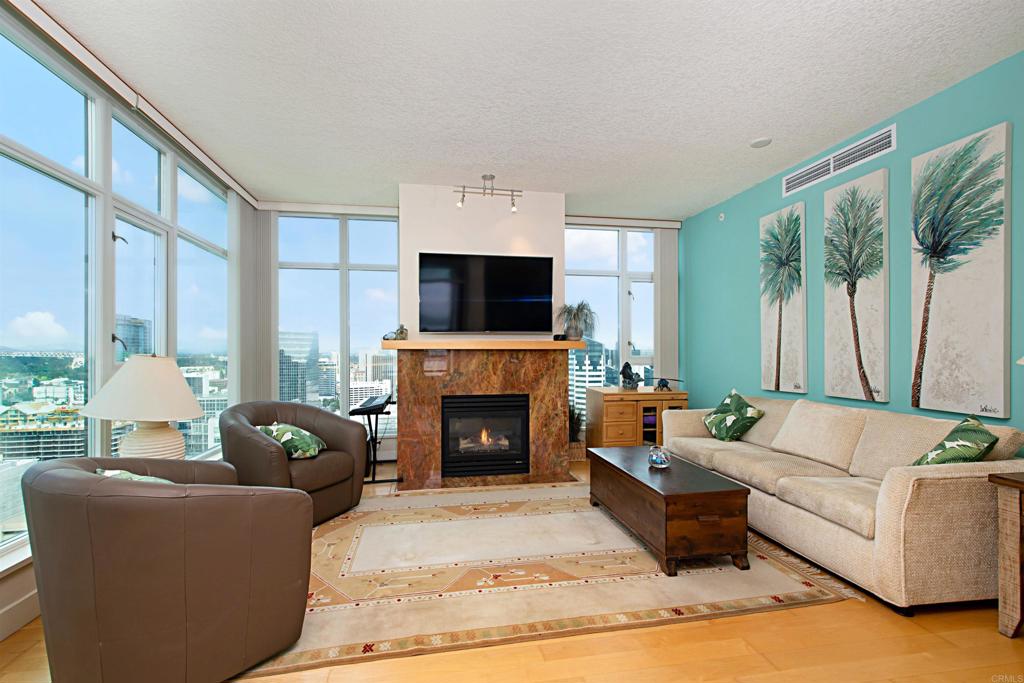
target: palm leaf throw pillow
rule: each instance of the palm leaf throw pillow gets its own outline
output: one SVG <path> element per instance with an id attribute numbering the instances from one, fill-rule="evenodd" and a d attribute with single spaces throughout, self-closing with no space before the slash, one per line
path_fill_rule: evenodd
<path id="1" fill-rule="evenodd" d="M 173 481 L 163 478 L 145 475 L 141 475 L 125 470 L 109 470 L 101 468 L 97 468 L 95 472 L 96 474 L 108 477 L 133 481 L 138 481 L 154 483 L 158 483 L 173 484 Z"/>
<path id="2" fill-rule="evenodd" d="M 990 453 L 998 441 L 998 437 L 988 431 L 978 418 L 972 415 L 965 418 L 938 444 L 914 462 L 914 466 L 921 465 L 963 463 L 981 461 Z"/>
<path id="3" fill-rule="evenodd" d="M 733 389 L 717 407 L 703 418 L 704 423 L 714 437 L 722 441 L 733 441 L 739 438 L 745 433 L 764 415 L 764 411 L 751 405 L 739 394 Z"/>
<path id="4" fill-rule="evenodd" d="M 323 440 L 307 431 L 289 424 L 275 423 L 269 426 L 260 426 L 259 430 L 279 442 L 283 447 L 288 459 L 304 459 L 316 457 L 320 450 L 327 448 Z"/>

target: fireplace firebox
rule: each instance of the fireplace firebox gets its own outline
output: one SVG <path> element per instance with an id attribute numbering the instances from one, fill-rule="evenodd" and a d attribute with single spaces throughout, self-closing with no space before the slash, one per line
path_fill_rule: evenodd
<path id="1" fill-rule="evenodd" d="M 529 394 L 510 394 L 506 395 L 474 395 L 442 396 L 442 477 L 519 474 L 529 473 Z"/>

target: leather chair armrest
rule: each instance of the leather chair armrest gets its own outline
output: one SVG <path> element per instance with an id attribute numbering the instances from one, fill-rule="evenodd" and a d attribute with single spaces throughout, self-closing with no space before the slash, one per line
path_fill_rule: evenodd
<path id="1" fill-rule="evenodd" d="M 341 451 L 352 455 L 355 459 L 356 469 L 361 473 L 365 462 L 368 440 L 367 430 L 361 422 L 323 411 L 318 411 L 314 415 L 314 422 L 308 430 L 323 439 L 329 450 Z"/>
<path id="2" fill-rule="evenodd" d="M 239 484 L 251 486 L 270 486 L 287 488 L 292 486 L 286 454 L 281 444 L 259 430 L 241 416 L 227 410 L 221 413 L 219 421 L 224 459 L 235 467 Z"/>
<path id="3" fill-rule="evenodd" d="M 209 484 L 236 485 L 238 481 L 236 470 L 231 464 L 225 462 L 211 461 L 170 460 L 154 458 L 92 458 L 91 462 L 98 468 L 113 470 L 126 470 L 135 474 L 163 478 L 178 484 Z"/>

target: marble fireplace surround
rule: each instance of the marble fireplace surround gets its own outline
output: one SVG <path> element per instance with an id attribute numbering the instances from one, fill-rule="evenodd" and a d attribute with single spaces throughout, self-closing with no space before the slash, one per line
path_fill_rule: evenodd
<path id="1" fill-rule="evenodd" d="M 569 472 L 568 437 L 568 373 L 567 350 L 581 343 L 542 341 L 416 341 L 385 342 L 384 348 L 397 348 L 398 379 L 397 383 L 398 413 L 397 472 L 400 479 L 399 490 L 449 487 L 574 481 Z M 483 395 L 488 394 L 530 394 L 530 474 L 441 478 L 441 397 L 445 395 Z"/>

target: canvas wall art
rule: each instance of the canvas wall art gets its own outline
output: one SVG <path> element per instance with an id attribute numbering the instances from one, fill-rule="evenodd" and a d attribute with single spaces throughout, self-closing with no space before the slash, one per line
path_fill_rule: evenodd
<path id="1" fill-rule="evenodd" d="M 911 169 L 913 182 L 911 201 L 912 237 L 912 347 L 914 355 L 911 383 L 911 404 L 916 407 L 995 417 L 1009 417 L 1009 373 L 1008 360 L 1010 257 L 1010 231 L 1007 201 L 1009 124 L 1003 123 L 914 158 Z"/>
<path id="2" fill-rule="evenodd" d="M 762 389 L 768 390 L 807 393 L 806 306 L 805 302 L 806 280 L 803 255 L 805 250 L 805 209 L 802 201 L 760 218 L 761 347 Z"/>
<path id="3" fill-rule="evenodd" d="M 827 191 L 824 195 L 825 392 L 830 396 L 881 402 L 889 401 L 888 345 L 889 341 L 888 290 L 888 172 L 882 169 Z"/>

